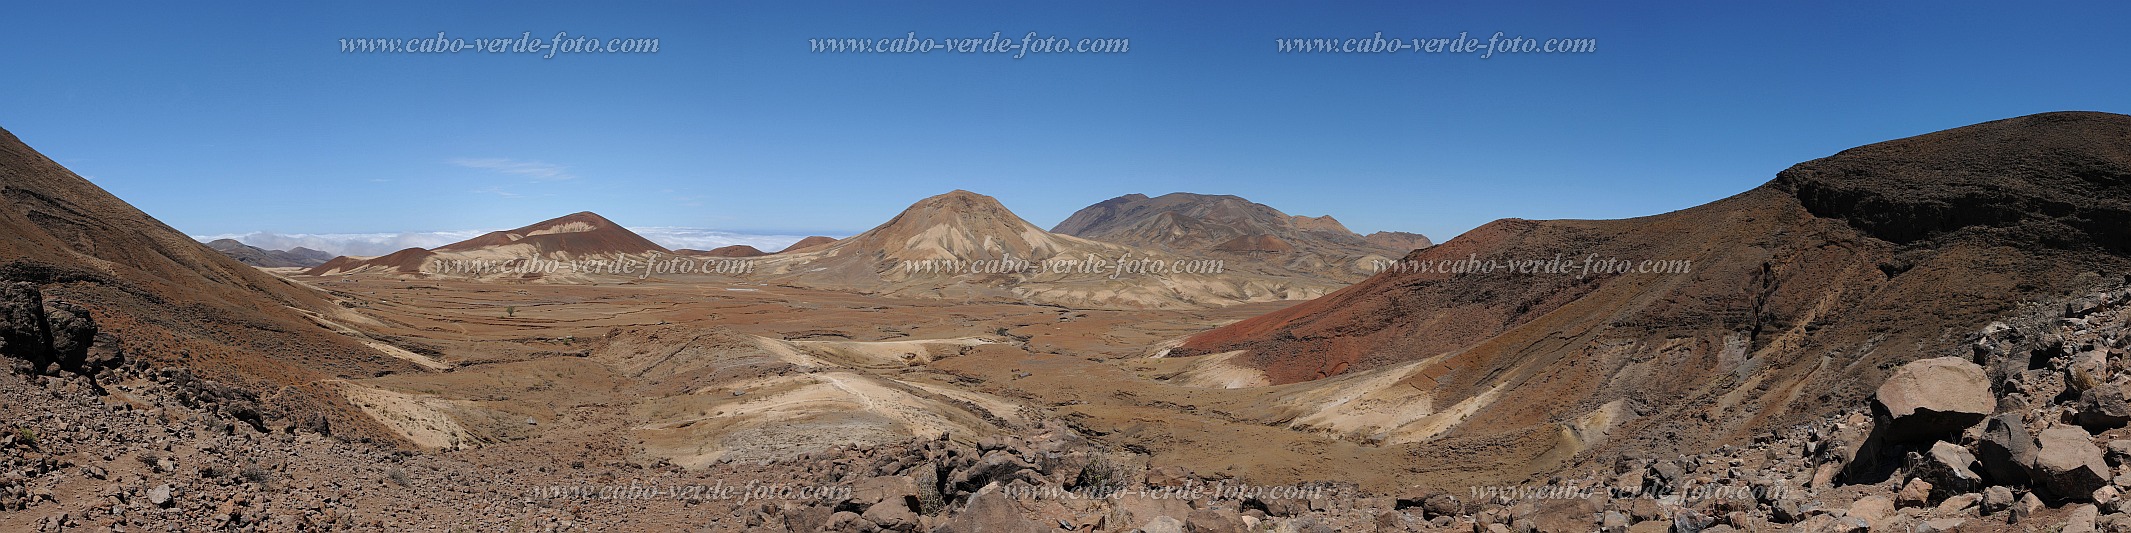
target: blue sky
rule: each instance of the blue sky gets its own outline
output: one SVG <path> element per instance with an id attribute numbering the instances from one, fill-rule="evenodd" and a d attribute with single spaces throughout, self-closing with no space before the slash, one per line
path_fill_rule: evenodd
<path id="1" fill-rule="evenodd" d="M 1241 195 L 1294 214 L 1333 215 L 1358 231 L 1411 230 L 1443 239 L 1495 218 L 1623 218 L 1686 208 L 1755 187 L 1789 165 L 1860 144 L 2053 109 L 2131 112 L 2131 50 L 2122 27 L 2131 7 L 2113 3 L 1815 2 L 1518 3 L 1269 3 L 1047 2 L 1029 5 L 905 1 L 725 3 L 695 2 L 30 2 L 9 7 L 11 52 L 0 55 L 0 126 L 156 217 L 194 235 L 253 232 L 355 233 L 503 228 L 588 209 L 625 224 L 784 234 L 857 232 L 886 220 L 914 200 L 960 187 L 995 196 L 1037 225 L 1050 226 L 1080 207 L 1121 194 L 1181 191 Z M 1275 38 L 1486 36 L 1498 31 L 1514 36 L 1597 39 L 1597 53 L 1563 55 L 1279 54 Z M 808 38 L 1019 36 L 1031 31 L 1068 38 L 1130 38 L 1127 54 L 817 54 Z M 580 36 L 659 38 L 657 54 L 353 54 L 340 51 L 339 38 L 434 36 L 459 38 Z"/>

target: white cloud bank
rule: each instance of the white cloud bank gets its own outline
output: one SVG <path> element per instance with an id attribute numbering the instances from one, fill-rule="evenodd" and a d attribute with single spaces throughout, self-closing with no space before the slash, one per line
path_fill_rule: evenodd
<path id="1" fill-rule="evenodd" d="M 766 252 L 776 252 L 806 237 L 802 235 L 781 235 L 747 234 L 696 228 L 672 227 L 642 227 L 627 229 L 670 249 L 692 249 L 703 250 L 732 245 L 749 245 Z"/>
<path id="2" fill-rule="evenodd" d="M 241 234 L 195 235 L 194 239 L 204 242 L 220 239 L 233 239 L 255 247 L 272 250 L 288 250 L 299 246 L 340 255 L 363 256 L 378 256 L 409 248 L 432 248 L 472 238 L 494 230 L 454 230 L 417 232 L 320 234 L 257 232 Z M 669 227 L 628 228 L 650 240 L 671 249 L 686 248 L 704 250 L 736 244 L 752 246 L 767 252 L 775 252 L 796 242 L 805 236 L 749 234 L 697 228 Z"/>

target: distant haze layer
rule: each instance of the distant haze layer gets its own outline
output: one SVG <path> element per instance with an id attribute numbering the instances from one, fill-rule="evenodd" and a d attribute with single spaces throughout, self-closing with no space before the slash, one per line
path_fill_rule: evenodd
<path id="1" fill-rule="evenodd" d="M 286 250 L 297 247 L 304 247 L 340 255 L 361 256 L 377 256 L 409 248 L 432 248 L 476 237 L 493 230 L 447 230 L 434 231 L 387 233 L 331 233 L 319 234 L 256 232 L 243 234 L 193 235 L 195 239 L 206 242 L 218 239 L 233 239 L 255 247 L 272 250 Z M 630 230 L 665 247 L 673 249 L 709 249 L 733 245 L 747 245 L 762 249 L 777 250 L 803 239 L 804 235 L 751 234 L 696 228 L 668 227 L 635 227 Z"/>

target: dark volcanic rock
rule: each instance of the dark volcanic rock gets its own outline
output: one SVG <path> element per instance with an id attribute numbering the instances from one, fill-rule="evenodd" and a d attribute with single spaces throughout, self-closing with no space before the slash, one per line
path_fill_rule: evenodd
<path id="1" fill-rule="evenodd" d="M 97 326 L 87 309 L 71 303 L 54 301 L 45 306 L 46 319 L 51 336 L 51 352 L 62 369 L 78 373 L 90 373 L 87 363 L 90 350 L 97 337 Z"/>
<path id="2" fill-rule="evenodd" d="M 2043 431 L 2039 436 L 2035 467 L 2031 473 L 2039 486 L 2059 498 L 2078 501 L 2088 499 L 2093 491 L 2109 483 L 2110 471 L 2099 448 L 2092 444 L 2090 435 L 2082 429 L 2074 427 L 2058 427 Z"/>
<path id="3" fill-rule="evenodd" d="M 55 361 L 51 349 L 51 335 L 47 323 L 42 295 L 35 284 L 24 282 L 0 283 L 0 354 L 28 362 L 34 371 L 42 372 L 44 367 Z"/>
<path id="4" fill-rule="evenodd" d="M 2131 387 L 2131 379 L 2121 378 L 2090 388 L 2082 392 L 2074 419 L 2076 423 L 2089 430 L 2095 432 L 2122 427 L 2131 422 L 2131 392 L 2127 392 L 2127 387 Z"/>
<path id="5" fill-rule="evenodd" d="M 2037 445 L 2033 435 L 2029 433 L 2019 413 L 2014 412 L 1996 415 L 1990 419 L 1982 439 L 1977 444 L 1978 458 L 1984 473 L 1993 483 L 2005 485 L 2025 485 L 2029 480 L 2028 470 L 2034 465 Z"/>
<path id="6" fill-rule="evenodd" d="M 1976 457 L 1963 447 L 1948 442 L 1935 442 L 1930 449 L 1913 460 L 1911 470 L 1915 477 L 1928 483 L 1931 489 L 1930 499 L 1934 501 L 1941 500 L 1954 495 L 1970 493 L 1982 489 L 1982 477 L 1971 469 L 1977 462 Z"/>

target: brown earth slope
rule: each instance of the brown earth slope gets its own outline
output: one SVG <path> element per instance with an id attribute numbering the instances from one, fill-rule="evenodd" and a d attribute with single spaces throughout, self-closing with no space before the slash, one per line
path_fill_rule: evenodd
<path id="1" fill-rule="evenodd" d="M 1193 336 L 1171 355 L 1227 354 L 1225 362 L 1257 371 L 1274 385 L 1353 375 L 1349 395 L 1418 403 L 1412 416 L 1370 422 L 1332 417 L 1317 421 L 1320 429 L 1392 441 L 1535 442 L 1569 453 L 1601 446 L 1601 440 L 1646 451 L 1699 447 L 1855 404 L 1901 362 L 1940 355 L 1966 355 L 1965 334 L 2024 303 L 2063 297 L 2123 276 L 2131 263 L 2131 116 L 2097 113 L 2050 113 L 1991 122 L 1857 148 L 1792 167 L 1761 187 L 1710 204 L 1657 216 L 1605 221 L 1500 220 L 1406 257 L 1403 266 L 1317 300 Z M 1616 260 L 1661 272 L 1600 273 L 1583 270 L 1587 260 Z M 1472 272 L 1474 259 L 1494 265 L 1493 273 Z M 1566 268 L 1510 261 L 1556 260 Z"/>
<path id="2" fill-rule="evenodd" d="M 130 360 L 156 367 L 171 365 L 188 366 L 200 375 L 261 393 L 269 416 L 315 412 L 328 418 L 339 433 L 350 435 L 387 434 L 347 407 L 332 380 L 388 372 L 411 372 L 419 369 L 320 325 L 354 318 L 317 292 L 274 277 L 229 258 L 149 216 L 28 147 L 12 134 L 0 129 L 0 279 L 40 283 L 47 299 L 66 301 L 87 307 L 109 338 Z"/>
<path id="3" fill-rule="evenodd" d="M 808 236 L 775 253 L 786 253 L 805 250 L 835 242 L 837 239 L 824 236 Z"/>

